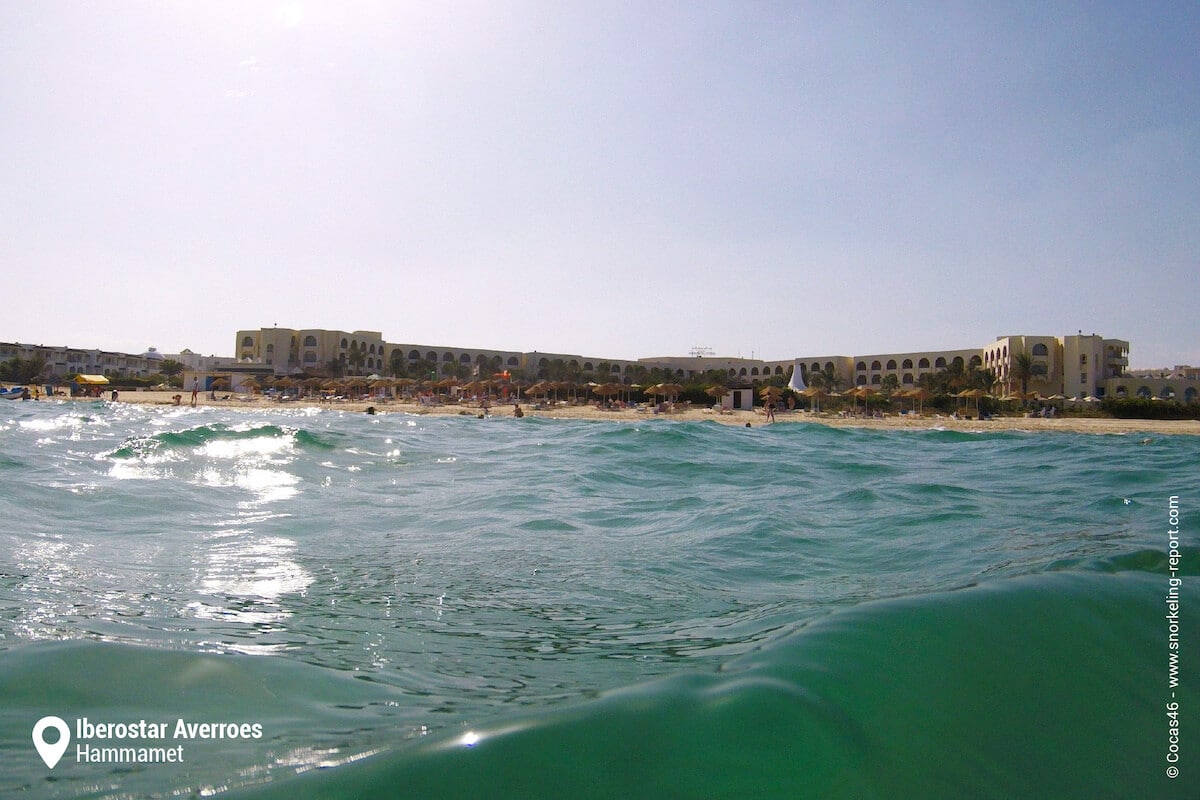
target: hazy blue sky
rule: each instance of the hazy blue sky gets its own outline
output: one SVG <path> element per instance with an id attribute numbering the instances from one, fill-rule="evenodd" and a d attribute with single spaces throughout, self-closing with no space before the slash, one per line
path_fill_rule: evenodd
<path id="1" fill-rule="evenodd" d="M 236 329 L 269 326 L 379 330 L 388 341 L 633 357 L 686 354 L 692 346 L 766 358 L 982 346 L 998 335 L 1091 332 L 1132 340 L 1135 367 L 1200 362 L 1200 3 L 784 3 L 642 2 L 197 2 L 9 2 L 0 4 L 0 248 L 5 288 L 0 340 L 108 348 L 232 354 Z"/>

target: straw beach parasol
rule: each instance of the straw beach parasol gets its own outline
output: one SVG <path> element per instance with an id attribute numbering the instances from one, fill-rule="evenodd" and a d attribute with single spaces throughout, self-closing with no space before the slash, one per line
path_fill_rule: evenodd
<path id="1" fill-rule="evenodd" d="M 914 400 L 914 409 L 918 414 L 923 413 L 923 402 L 933 396 L 928 390 L 921 387 L 906 390 L 902 395 Z"/>
<path id="2" fill-rule="evenodd" d="M 820 412 L 820 401 L 829 396 L 829 392 L 822 387 L 812 386 L 799 393 L 812 401 L 814 412 Z"/>
<path id="3" fill-rule="evenodd" d="M 957 393 L 956 397 L 968 399 L 973 398 L 975 399 L 975 406 L 977 415 L 979 411 L 979 399 L 988 393 L 981 389 L 969 389 Z"/>
<path id="4" fill-rule="evenodd" d="M 861 385 L 845 393 L 852 398 L 852 408 L 857 412 L 856 399 L 863 399 L 864 403 L 864 412 L 865 414 L 868 398 L 879 394 L 878 391 L 865 385 Z"/>

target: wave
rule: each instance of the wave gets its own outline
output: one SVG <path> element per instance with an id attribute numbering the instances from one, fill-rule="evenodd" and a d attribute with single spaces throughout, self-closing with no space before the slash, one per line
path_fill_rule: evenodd
<path id="1" fill-rule="evenodd" d="M 1167 738 L 1164 576 L 1057 575 L 1020 578 L 974 589 L 864 605 L 831 615 L 712 674 L 683 674 L 612 692 L 594 701 L 535 715 L 494 720 L 412 748 L 398 747 L 361 763 L 239 793 L 237 797 L 276 798 L 390 796 L 396 794 L 445 798 L 778 797 L 865 798 L 1192 797 L 1200 786 L 1200 747 L 1184 754 L 1176 782 L 1165 777 Z M 1181 708 L 1197 708 L 1200 698 L 1193 685 L 1176 689 Z M 1187 608 L 1200 603 L 1200 592 L 1189 586 L 1181 594 Z"/>
<path id="2" fill-rule="evenodd" d="M 131 437 L 109 455 L 113 458 L 137 458 L 167 450 L 194 449 L 221 442 L 234 442 L 261 439 L 288 439 L 303 447 L 316 450 L 332 450 L 338 446 L 334 438 L 337 434 L 320 435 L 307 430 L 267 424 L 249 427 L 215 424 L 199 426 L 178 431 L 163 432 L 149 436 Z"/>
<path id="3" fill-rule="evenodd" d="M 1074 558 L 1058 560 L 1047 567 L 1047 571 L 1090 571 L 1108 573 L 1140 572 L 1145 573 L 1165 574 L 1169 566 L 1169 554 L 1165 551 L 1149 548 L 1133 551 L 1102 558 Z M 1179 559 L 1177 563 L 1176 574 L 1182 577 L 1193 577 L 1200 576 L 1200 547 L 1192 546 L 1182 546 L 1179 550 Z"/>

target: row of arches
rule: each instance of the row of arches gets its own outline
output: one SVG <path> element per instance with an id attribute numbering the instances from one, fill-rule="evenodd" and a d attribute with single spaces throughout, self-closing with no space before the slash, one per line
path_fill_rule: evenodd
<path id="1" fill-rule="evenodd" d="M 886 365 L 879 360 L 873 360 L 869 367 L 865 361 L 857 361 L 855 368 L 857 372 L 876 372 L 884 370 L 894 372 L 898 370 L 925 369 L 947 369 L 950 365 L 960 369 L 968 364 L 977 368 L 982 366 L 984 360 L 978 355 L 974 355 L 967 361 L 960 356 L 955 357 L 949 361 L 943 356 L 938 356 L 932 361 L 927 357 L 921 357 L 914 363 L 914 359 L 906 358 L 899 362 L 895 359 L 887 360 Z M 820 371 L 815 361 L 812 366 L 813 371 Z M 828 366 L 832 367 L 831 361 Z"/>
<path id="2" fill-rule="evenodd" d="M 356 339 L 350 339 L 343 337 L 340 342 L 340 349 L 344 350 L 355 349 L 362 349 L 367 355 L 383 357 L 385 346 L 381 343 L 377 345 L 366 341 L 360 342 Z M 315 335 L 309 334 L 304 337 L 302 347 L 307 348 L 318 348 L 319 342 Z M 242 339 L 242 348 L 251 349 L 255 346 L 255 340 L 253 336 L 247 335 Z M 273 352 L 274 348 L 273 343 L 268 343 L 265 348 L 268 353 Z M 296 348 L 296 337 L 292 336 L 291 344 L 292 348 Z"/>
<path id="3" fill-rule="evenodd" d="M 515 367 L 519 365 L 519 359 L 515 356 L 510 356 L 506 359 L 499 355 L 489 357 L 484 354 L 479 354 L 473 359 L 470 353 L 462 352 L 457 356 L 452 352 L 446 351 L 440 355 L 435 351 L 430 350 L 423 353 L 416 349 L 411 349 L 406 355 L 410 362 L 425 360 L 430 362 L 457 363 L 468 365 L 473 363 L 498 367 L 503 366 Z"/>
<path id="4" fill-rule="evenodd" d="M 1167 385 L 1162 387 L 1157 395 L 1158 399 L 1167 400 L 1179 399 L 1174 387 Z M 1142 399 L 1151 399 L 1156 396 L 1148 385 L 1141 385 L 1134 392 L 1135 396 Z M 1198 394 L 1197 387 L 1188 387 L 1184 390 L 1182 400 L 1187 403 L 1197 402 Z M 1120 398 L 1125 398 L 1129 396 L 1127 386 L 1118 386 L 1115 391 L 1115 397 Z"/>

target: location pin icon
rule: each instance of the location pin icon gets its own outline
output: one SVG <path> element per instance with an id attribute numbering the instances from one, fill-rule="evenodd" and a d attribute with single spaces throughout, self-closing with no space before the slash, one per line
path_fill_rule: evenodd
<path id="1" fill-rule="evenodd" d="M 33 741 L 38 752 L 49 769 L 53 769 L 62 757 L 69 745 L 70 737 L 70 729 L 64 720 L 56 716 L 46 716 L 39 720 L 35 725 L 32 732 Z M 57 741 L 51 743 L 46 741 L 44 737 L 47 728 L 54 728 L 59 734 Z"/>

